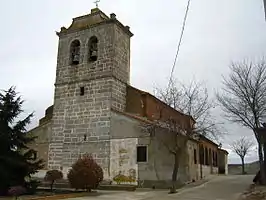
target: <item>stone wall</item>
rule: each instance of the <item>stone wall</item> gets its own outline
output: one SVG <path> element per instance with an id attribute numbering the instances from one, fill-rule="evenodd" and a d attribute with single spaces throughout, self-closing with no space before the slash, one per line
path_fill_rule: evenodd
<path id="1" fill-rule="evenodd" d="M 115 47 L 114 49 L 115 53 L 113 67 L 113 72 L 114 76 L 126 83 L 129 84 L 130 82 L 130 37 L 126 34 L 124 32 L 120 27 L 116 26 L 114 27 L 115 31 L 114 38 L 114 43 Z"/>
<path id="2" fill-rule="evenodd" d="M 222 149 L 219 149 L 218 154 L 218 163 L 219 173 L 227 175 L 228 173 L 228 152 Z"/>
<path id="3" fill-rule="evenodd" d="M 103 168 L 105 172 L 105 177 L 110 177 L 110 134 L 111 112 L 112 107 L 123 112 L 126 104 L 126 85 L 129 81 L 130 53 L 130 35 L 121 28 L 115 20 L 104 23 L 96 23 L 95 20 L 107 20 L 107 17 L 102 13 L 98 11 L 92 15 L 83 16 L 74 20 L 75 25 L 69 28 L 74 30 L 63 34 L 59 34 L 58 60 L 56 74 L 53 118 L 52 123 L 52 140 L 50 145 L 49 158 L 49 167 L 58 169 L 62 168 L 66 172 L 72 164 L 77 160 L 78 156 L 87 153 L 92 153 L 97 161 Z M 80 43 L 79 65 L 70 65 L 70 48 L 71 44 L 74 40 L 78 40 Z M 88 45 L 89 41 L 92 36 L 96 36 L 98 40 L 98 54 L 97 61 L 93 62 L 89 61 L 89 49 Z M 87 22 L 92 22 L 94 26 L 90 26 L 85 29 L 72 29 L 79 24 L 83 26 Z M 80 88 L 84 86 L 84 95 L 80 96 Z"/>
<path id="4" fill-rule="evenodd" d="M 110 115 L 111 87 L 112 83 L 112 78 L 107 79 L 99 79 L 92 81 L 79 83 L 68 85 L 57 86 L 54 106 L 53 125 L 53 133 L 52 142 L 50 146 L 51 161 L 50 159 L 48 163 L 52 166 L 63 167 L 70 167 L 80 154 L 87 153 L 97 153 L 98 161 L 103 163 L 103 168 L 108 168 L 109 147 Z M 79 95 L 79 86 L 82 85 L 86 88 L 84 97 Z M 94 147 L 89 149 L 88 147 Z"/>
<path id="5" fill-rule="evenodd" d="M 47 122 L 29 131 L 29 135 L 30 134 L 33 136 L 37 136 L 36 140 L 31 144 L 30 143 L 29 147 L 37 151 L 37 156 L 39 159 L 43 159 L 45 161 L 45 165 L 44 169 L 47 169 L 48 167 L 48 160 L 49 144 L 51 140 L 51 121 L 47 121 Z"/>
<path id="6" fill-rule="evenodd" d="M 202 169 L 202 178 L 207 178 L 211 175 L 219 174 L 218 173 L 218 167 L 214 167 L 210 168 L 212 167 L 205 165 L 198 165 L 199 176 L 200 176 L 200 172 Z"/>
<path id="7" fill-rule="evenodd" d="M 188 141 L 188 156 L 189 154 L 188 162 L 188 166 L 189 174 L 188 172 L 189 178 L 188 176 L 188 181 L 197 180 L 201 179 L 200 178 L 199 170 L 198 165 L 199 161 L 199 157 L 198 143 L 197 141 Z M 195 150 L 196 155 L 196 159 L 195 157 L 194 152 Z"/>
<path id="8" fill-rule="evenodd" d="M 119 111 L 124 111 L 126 106 L 126 84 L 116 79 L 113 79 L 112 84 L 112 95 L 111 93 L 112 101 L 112 108 Z"/>

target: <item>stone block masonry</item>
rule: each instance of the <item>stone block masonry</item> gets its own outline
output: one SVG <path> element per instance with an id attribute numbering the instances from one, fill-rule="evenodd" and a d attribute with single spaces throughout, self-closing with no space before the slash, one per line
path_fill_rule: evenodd
<path id="1" fill-rule="evenodd" d="M 109 153 L 108 146 L 109 137 L 110 121 L 110 110 L 111 96 L 112 78 L 105 78 L 87 82 L 77 83 L 69 85 L 59 86 L 56 89 L 53 120 L 52 121 L 52 140 L 50 145 L 49 162 L 49 166 L 57 168 L 63 166 L 70 167 L 81 153 L 94 153 L 98 151 L 98 149 L 102 149 L 105 154 Z M 85 88 L 85 92 L 89 95 L 79 96 L 79 89 L 81 85 Z M 90 148 L 85 146 L 93 146 L 95 142 L 99 142 L 100 146 L 97 143 L 97 148 Z M 106 162 L 98 160 L 102 163 L 106 163 Z"/>
<path id="2" fill-rule="evenodd" d="M 51 142 L 49 146 L 49 152 L 48 165 L 50 169 L 63 169 L 63 172 L 68 168 L 77 160 L 79 156 L 85 153 L 92 153 L 97 162 L 102 166 L 105 172 L 105 178 L 110 175 L 110 144 L 111 108 L 121 111 L 125 111 L 126 101 L 126 86 L 129 82 L 130 72 L 130 38 L 132 35 L 121 23 L 117 21 L 114 14 L 109 18 L 103 13 L 96 8 L 91 14 L 74 18 L 72 25 L 67 29 L 62 27 L 63 32 L 59 33 L 59 41 L 57 65 L 55 86 L 54 105 L 52 121 L 52 133 Z M 96 60 L 91 60 L 91 38 L 96 38 L 93 49 L 97 56 Z M 71 60 L 74 53 L 78 60 L 75 64 Z M 78 45 L 73 49 L 73 43 Z"/>

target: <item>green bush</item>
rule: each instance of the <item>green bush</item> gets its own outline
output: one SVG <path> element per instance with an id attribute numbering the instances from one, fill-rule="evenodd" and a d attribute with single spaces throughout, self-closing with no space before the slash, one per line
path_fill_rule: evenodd
<path id="1" fill-rule="evenodd" d="M 87 191 L 91 191 L 91 189 L 96 189 L 101 181 L 103 180 L 103 171 L 101 167 L 93 160 L 92 156 L 88 155 L 84 155 L 83 157 L 78 159 L 77 161 L 72 167 L 68 174 L 68 179 L 71 187 L 77 189 L 86 189 Z"/>

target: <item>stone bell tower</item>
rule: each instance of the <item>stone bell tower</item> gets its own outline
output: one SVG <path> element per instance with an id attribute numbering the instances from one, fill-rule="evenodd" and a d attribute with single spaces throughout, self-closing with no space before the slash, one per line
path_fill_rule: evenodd
<path id="1" fill-rule="evenodd" d="M 62 27 L 60 32 L 57 32 L 59 39 L 57 66 L 54 99 L 54 109 L 52 121 L 52 140 L 49 147 L 49 154 L 48 165 L 50 169 L 60 169 L 67 170 L 77 159 L 81 155 L 85 153 L 92 153 L 97 161 L 103 168 L 108 177 L 110 150 L 110 128 L 111 108 L 122 111 L 125 109 L 126 99 L 126 86 L 129 82 L 130 72 L 130 39 L 133 35 L 130 31 L 128 26 L 125 26 L 117 20 L 115 14 L 111 14 L 109 17 L 97 8 L 91 10 L 91 14 L 75 18 L 69 28 Z"/>

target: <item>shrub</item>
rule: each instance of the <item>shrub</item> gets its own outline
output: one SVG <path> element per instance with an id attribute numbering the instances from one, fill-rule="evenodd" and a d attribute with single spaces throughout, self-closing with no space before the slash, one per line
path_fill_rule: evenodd
<path id="1" fill-rule="evenodd" d="M 49 170 L 51 171 L 47 171 L 44 180 L 45 178 L 45 180 L 50 182 L 50 187 L 51 191 L 53 190 L 53 186 L 55 181 L 58 180 L 59 180 L 63 178 L 63 173 L 61 171 L 57 170 Z"/>
<path id="2" fill-rule="evenodd" d="M 40 181 L 36 180 L 28 180 L 30 181 L 26 182 L 25 187 L 26 185 L 27 194 L 30 194 L 31 195 L 36 193 L 37 189 L 37 188 L 40 184 Z"/>
<path id="3" fill-rule="evenodd" d="M 12 186 L 14 187 L 10 187 L 9 191 L 8 189 L 8 194 L 15 197 L 15 199 L 18 199 L 18 197 L 26 193 L 26 189 L 22 186 Z"/>
<path id="4" fill-rule="evenodd" d="M 131 183 L 131 184 L 136 182 L 136 181 L 135 177 L 129 176 L 128 178 L 128 182 Z"/>
<path id="5" fill-rule="evenodd" d="M 120 184 L 124 182 L 127 182 L 128 177 L 122 174 L 120 174 L 116 175 L 113 179 L 117 184 Z"/>
<path id="6" fill-rule="evenodd" d="M 130 176 L 126 176 L 122 174 L 120 174 L 116 175 L 113 179 L 113 181 L 114 181 L 118 184 L 125 183 L 129 183 L 131 184 L 135 182 L 136 181 L 134 177 Z"/>
<path id="7" fill-rule="evenodd" d="M 68 179 L 71 187 L 77 189 L 85 189 L 90 192 L 92 188 L 93 189 L 97 188 L 99 184 L 103 179 L 103 171 L 101 167 L 93 160 L 92 156 L 88 155 L 84 155 L 83 157 L 79 158 L 75 164 L 72 167 L 68 174 Z"/>

